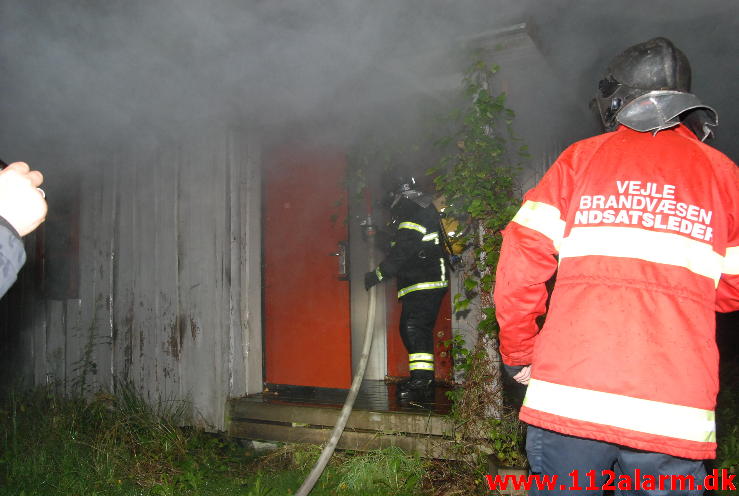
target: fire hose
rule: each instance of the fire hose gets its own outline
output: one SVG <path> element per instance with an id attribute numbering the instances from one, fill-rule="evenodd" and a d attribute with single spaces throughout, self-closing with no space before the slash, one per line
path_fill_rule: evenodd
<path id="1" fill-rule="evenodd" d="M 340 414 L 331 434 L 329 441 L 323 449 L 316 464 L 294 496 L 307 496 L 311 491 L 324 470 L 336 447 L 350 415 L 366 370 L 371 349 L 375 324 L 376 292 L 377 285 L 369 289 L 369 300 L 365 334 L 361 357 L 353 379 L 352 384 Z M 367 219 L 366 228 L 369 250 L 368 258 L 370 270 L 374 269 L 374 228 L 371 223 L 371 217 Z"/>

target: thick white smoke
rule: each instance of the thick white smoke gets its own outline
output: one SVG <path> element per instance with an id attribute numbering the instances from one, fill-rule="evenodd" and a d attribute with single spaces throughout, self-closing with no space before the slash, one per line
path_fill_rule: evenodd
<path id="1" fill-rule="evenodd" d="M 6 160 L 39 156 L 40 146 L 77 151 L 86 146 L 107 148 L 141 138 L 174 137 L 216 121 L 237 122 L 270 132 L 285 124 L 311 122 L 326 125 L 327 132 L 384 127 L 402 117 L 388 114 L 397 106 L 382 107 L 411 87 L 428 87 L 427 75 L 388 71 L 389 62 L 424 53 L 443 53 L 464 37 L 526 21 L 557 79 L 544 77 L 538 82 L 554 99 L 578 102 L 585 108 L 607 59 L 626 46 L 659 35 L 670 37 L 690 58 L 694 69 L 694 91 L 720 112 L 717 147 L 737 159 L 739 112 L 733 93 L 739 70 L 736 58 L 739 4 L 732 1 L 614 1 L 386 0 L 237 1 L 151 0 L 100 2 L 85 0 L 0 0 L 0 126 L 0 155 Z M 574 138 L 593 133 L 593 122 L 583 122 L 582 116 L 553 115 L 552 108 L 514 109 L 540 112 L 543 124 L 567 129 Z"/>

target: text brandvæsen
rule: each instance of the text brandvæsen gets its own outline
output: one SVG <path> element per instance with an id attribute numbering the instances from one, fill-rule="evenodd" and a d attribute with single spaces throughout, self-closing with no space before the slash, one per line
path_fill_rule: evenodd
<path id="1" fill-rule="evenodd" d="M 630 180 L 626 181 L 616 181 L 616 193 L 609 195 L 584 195 L 580 197 L 579 208 L 575 215 L 574 225 L 614 224 L 631 225 L 640 225 L 647 228 L 670 230 L 706 241 L 711 241 L 713 230 L 711 226 L 712 211 L 676 199 L 676 187 L 672 185 L 660 185 L 656 183 Z"/>

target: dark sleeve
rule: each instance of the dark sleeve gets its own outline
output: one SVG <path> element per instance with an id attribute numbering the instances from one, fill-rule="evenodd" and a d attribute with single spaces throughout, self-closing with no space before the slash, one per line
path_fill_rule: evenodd
<path id="1" fill-rule="evenodd" d="M 4 218 L 0 217 L 0 297 L 2 297 L 15 282 L 19 271 L 25 262 L 26 255 L 23 243 L 20 236 L 17 232 Z"/>
<path id="2" fill-rule="evenodd" d="M 378 276 L 381 280 L 387 278 L 395 277 L 404 264 L 415 256 L 420 248 L 425 229 L 417 215 L 407 214 L 398 218 L 398 227 L 392 242 L 390 250 L 386 258 L 378 265 Z"/>

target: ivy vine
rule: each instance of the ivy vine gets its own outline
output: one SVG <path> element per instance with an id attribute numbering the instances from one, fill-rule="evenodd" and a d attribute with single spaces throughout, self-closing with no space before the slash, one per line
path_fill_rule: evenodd
<path id="1" fill-rule="evenodd" d="M 513 133 L 514 112 L 506 106 L 506 93 L 493 91 L 494 77 L 499 68 L 477 59 L 465 72 L 458 106 L 448 114 L 448 133 L 435 143 L 443 150 L 439 165 L 429 170 L 434 179 L 437 191 L 444 196 L 447 204 L 445 214 L 461 220 L 467 227 L 457 239 L 467 247 L 467 262 L 462 269 L 463 284 L 461 290 L 453 299 L 455 312 L 471 311 L 472 305 L 479 309 L 476 343 L 467 343 L 457 334 L 451 342 L 456 370 L 464 372 L 464 386 L 451 393 L 453 404 L 452 417 L 459 429 L 455 434 L 465 455 L 494 455 L 503 465 L 520 465 L 525 463 L 523 452 L 523 429 L 514 412 L 506 411 L 502 404 L 502 392 L 494 386 L 499 383 L 499 371 L 493 362 L 490 351 L 499 330 L 492 300 L 495 272 L 502 243 L 502 231 L 515 214 L 520 205 L 520 191 L 516 183 L 521 161 L 528 157 L 527 147 Z M 496 411 L 496 418 L 491 418 L 490 411 Z"/>
<path id="2" fill-rule="evenodd" d="M 462 293 L 455 295 L 454 311 L 466 311 L 475 296 L 485 297 L 491 293 L 494 282 L 494 270 L 498 262 L 502 240 L 501 232 L 520 206 L 520 193 L 515 180 L 520 168 L 520 160 L 528 157 L 527 147 L 513 134 L 512 125 L 515 114 L 506 104 L 506 93 L 495 94 L 491 89 L 493 78 L 499 68 L 477 60 L 465 73 L 463 81 L 463 95 L 468 104 L 450 113 L 451 133 L 437 140 L 436 144 L 446 150 L 437 167 L 430 169 L 438 192 L 445 196 L 448 207 L 445 213 L 467 221 L 469 227 L 460 239 L 474 254 L 474 266 L 467 270 Z M 478 331 L 494 338 L 498 332 L 493 305 L 483 305 Z"/>

